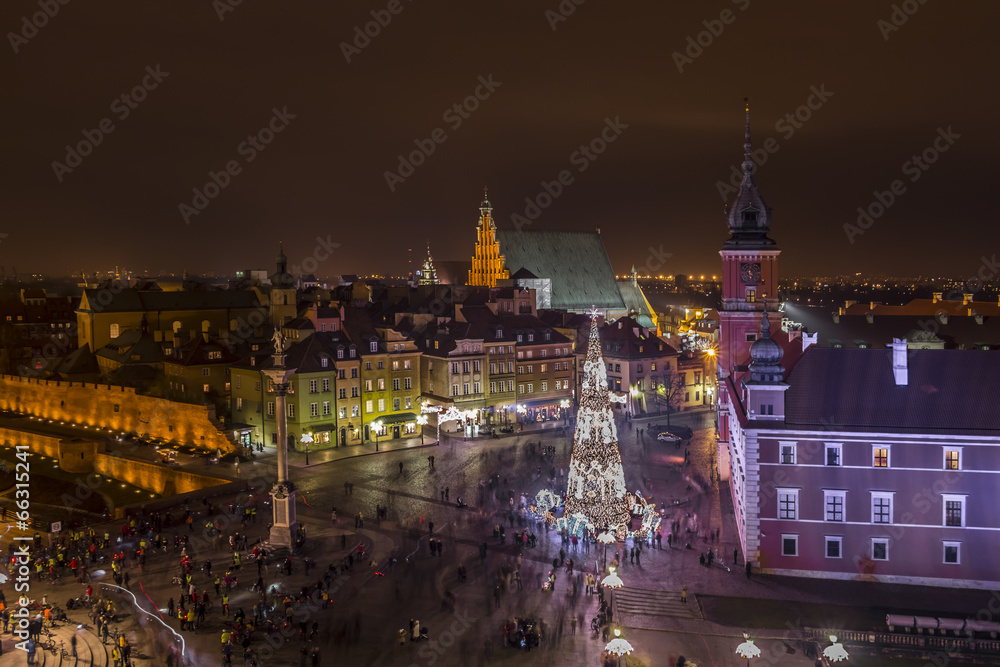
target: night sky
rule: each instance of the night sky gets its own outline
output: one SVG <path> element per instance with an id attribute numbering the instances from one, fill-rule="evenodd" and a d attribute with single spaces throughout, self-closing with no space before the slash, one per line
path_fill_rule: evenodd
<path id="1" fill-rule="evenodd" d="M 743 159 L 743 98 L 749 94 L 755 148 L 771 136 L 777 149 L 760 168 L 756 179 L 773 210 L 773 235 L 782 249 L 783 276 L 862 272 L 970 276 L 998 249 L 995 185 L 1000 148 L 997 83 L 999 3 L 987 1 L 855 2 L 571 2 L 266 2 L 250 0 L 110 2 L 7 0 L 0 7 L 0 24 L 7 34 L 3 84 L 5 98 L 0 263 L 21 273 L 107 270 L 117 263 L 138 272 L 231 272 L 243 268 L 271 268 L 281 238 L 292 266 L 325 254 L 316 237 L 342 244 L 314 269 L 318 275 L 407 272 L 408 248 L 419 261 L 429 239 L 435 259 L 470 259 L 483 185 L 488 185 L 498 224 L 507 228 L 563 169 L 568 184 L 526 229 L 601 230 L 615 270 L 625 273 L 633 263 L 665 273 L 718 273 L 726 230 L 719 185 Z M 898 179 L 896 201 L 851 243 L 844 228 Z M 385 176 L 438 129 L 434 152 L 402 182 Z M 198 212 L 194 193 L 230 163 L 237 174 Z M 101 142 L 73 168 L 65 147 L 85 141 L 84 129 Z M 22 21 L 48 2 L 59 9 L 40 29 L 25 28 Z M 577 152 L 605 130 L 613 140 L 593 160 Z M 260 151 L 246 140 L 271 123 L 282 129 Z M 376 31 L 372 10 L 389 23 L 357 48 L 355 26 Z M 481 98 L 465 119 L 452 107 L 478 92 Z M 927 149 L 938 159 L 924 170 L 906 162 Z M 146 81 L 142 102 L 119 98 Z M 812 101 L 814 109 L 801 108 L 799 127 L 781 119 Z M 700 52 L 688 45 L 702 33 Z"/>

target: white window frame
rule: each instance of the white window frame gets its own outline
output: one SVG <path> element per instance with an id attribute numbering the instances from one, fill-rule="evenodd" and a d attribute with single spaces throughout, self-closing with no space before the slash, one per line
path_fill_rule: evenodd
<path id="1" fill-rule="evenodd" d="M 779 441 L 779 462 L 783 465 L 795 465 L 797 461 L 797 441 Z M 784 451 L 785 447 L 791 447 L 791 461 L 787 464 L 784 459 Z"/>
<path id="2" fill-rule="evenodd" d="M 780 539 L 781 539 L 781 543 L 780 547 L 782 556 L 791 557 L 799 557 L 799 534 L 781 534 Z M 792 540 L 794 543 L 794 553 L 786 553 L 785 550 L 786 540 Z"/>
<path id="3" fill-rule="evenodd" d="M 943 449 L 943 470 L 962 470 L 963 456 L 962 447 L 950 446 L 945 446 Z M 957 452 L 958 464 L 957 468 L 948 468 L 948 452 Z"/>
<path id="4" fill-rule="evenodd" d="M 953 541 L 942 541 L 942 564 L 953 565 L 961 565 L 961 542 Z M 953 546 L 956 550 L 956 560 L 953 562 L 947 560 L 947 549 Z"/>
<path id="5" fill-rule="evenodd" d="M 871 465 L 874 468 L 891 468 L 891 447 L 887 444 L 872 444 Z M 886 449 L 886 466 L 876 466 L 876 458 L 875 454 L 877 449 Z"/>
<path id="6" fill-rule="evenodd" d="M 823 507 L 824 521 L 829 522 L 842 523 L 846 521 L 846 490 L 823 489 Z M 833 519 L 829 518 L 829 508 L 828 499 L 831 497 L 839 497 L 841 504 L 841 519 Z"/>
<path id="7" fill-rule="evenodd" d="M 886 537 L 873 537 L 871 540 L 871 558 L 873 561 L 884 562 L 888 562 L 890 559 L 890 540 Z M 875 558 L 875 544 L 885 544 L 885 559 Z"/>
<path id="8" fill-rule="evenodd" d="M 963 494 L 941 494 L 942 500 L 942 526 L 949 527 L 966 527 L 967 496 Z M 947 523 L 947 502 L 961 502 L 961 522 L 959 526 L 949 526 Z"/>
<path id="9" fill-rule="evenodd" d="M 778 501 L 777 516 L 778 520 L 798 520 L 799 516 L 799 489 L 785 488 L 776 488 Z M 792 516 L 782 516 L 783 508 L 782 509 L 783 496 L 791 497 L 792 501 Z"/>
<path id="10" fill-rule="evenodd" d="M 830 559 L 843 559 L 843 536 L 831 536 L 827 535 L 824 540 L 824 557 Z M 838 546 L 838 556 L 829 556 L 829 543 L 836 543 Z"/>
<path id="11" fill-rule="evenodd" d="M 894 492 L 871 491 L 871 523 L 877 525 L 892 525 L 894 522 Z M 880 522 L 876 521 L 876 500 L 887 500 L 889 501 L 889 522 Z"/>
<path id="12" fill-rule="evenodd" d="M 310 417 L 315 417 L 319 416 L 319 404 L 313 401 L 310 405 Z"/>
<path id="13" fill-rule="evenodd" d="M 843 467 L 843 443 L 825 443 L 824 454 L 824 465 L 832 467 Z M 830 451 L 834 449 L 837 453 L 837 464 L 830 464 L 829 461 Z"/>

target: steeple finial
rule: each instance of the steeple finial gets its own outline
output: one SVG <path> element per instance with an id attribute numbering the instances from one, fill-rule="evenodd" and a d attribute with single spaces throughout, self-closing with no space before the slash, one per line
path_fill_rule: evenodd
<path id="1" fill-rule="evenodd" d="M 745 156 L 743 166 L 743 170 L 745 174 L 750 174 L 753 169 L 752 149 L 750 124 L 749 105 L 749 97 L 744 98 L 746 116 L 745 139 L 744 150 L 745 148 Z"/>
<path id="2" fill-rule="evenodd" d="M 488 188 L 484 185 L 484 197 L 480 208 L 481 214 L 484 218 L 490 215 L 492 211 L 492 207 L 488 199 Z"/>

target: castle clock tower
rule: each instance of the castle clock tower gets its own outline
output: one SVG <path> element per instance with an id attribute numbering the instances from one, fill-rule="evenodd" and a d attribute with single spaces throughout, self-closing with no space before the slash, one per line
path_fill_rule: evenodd
<path id="1" fill-rule="evenodd" d="M 747 102 L 743 171 L 743 178 L 734 202 L 726 208 L 729 236 L 720 252 L 723 264 L 722 277 L 722 303 L 719 313 L 720 317 L 719 374 L 721 380 L 748 363 L 750 346 L 760 335 L 761 312 L 775 312 L 779 311 L 777 262 L 780 251 L 770 237 L 771 209 L 764 201 L 754 180 L 749 113 L 749 106 Z"/>

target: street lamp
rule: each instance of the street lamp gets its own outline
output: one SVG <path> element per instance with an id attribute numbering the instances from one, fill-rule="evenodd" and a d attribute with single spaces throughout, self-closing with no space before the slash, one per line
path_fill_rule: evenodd
<path id="1" fill-rule="evenodd" d="M 830 635 L 831 646 L 824 649 L 823 656 L 832 662 L 839 662 L 848 659 L 849 656 L 843 645 L 839 643 L 836 635 Z"/>
<path id="2" fill-rule="evenodd" d="M 382 421 L 378 420 L 372 424 L 372 430 L 376 436 L 376 452 L 380 451 L 379 450 L 379 436 L 385 431 L 385 427 Z"/>
<path id="3" fill-rule="evenodd" d="M 608 653 L 618 657 L 618 662 L 620 667 L 621 663 L 621 656 L 630 654 L 634 650 L 631 644 L 626 640 L 621 637 L 621 630 L 617 627 L 614 631 L 615 638 L 613 639 L 606 645 L 605 649 Z"/>
<path id="4" fill-rule="evenodd" d="M 309 445 L 314 441 L 312 433 L 303 433 L 300 437 L 300 442 L 305 445 L 305 465 L 308 466 L 309 464 Z"/>
<path id="5" fill-rule="evenodd" d="M 427 415 L 422 414 L 417 417 L 417 423 L 420 428 L 421 445 L 425 444 L 424 443 L 424 432 L 423 427 L 429 422 Z"/>
<path id="6" fill-rule="evenodd" d="M 736 652 L 738 656 L 746 658 L 747 662 L 747 667 L 749 667 L 749 662 L 751 658 L 755 658 L 761 656 L 761 651 L 755 644 L 753 639 L 749 636 L 748 632 L 743 632 L 743 637 L 745 641 L 737 647 Z"/>
<path id="7" fill-rule="evenodd" d="M 613 594 L 614 590 L 623 587 L 624 583 L 622 579 L 618 576 L 614 567 L 610 568 L 610 574 L 603 579 L 601 583 L 602 587 L 605 587 L 611 589 L 611 593 L 609 607 L 609 617 L 613 618 L 614 614 L 613 607 Z"/>

